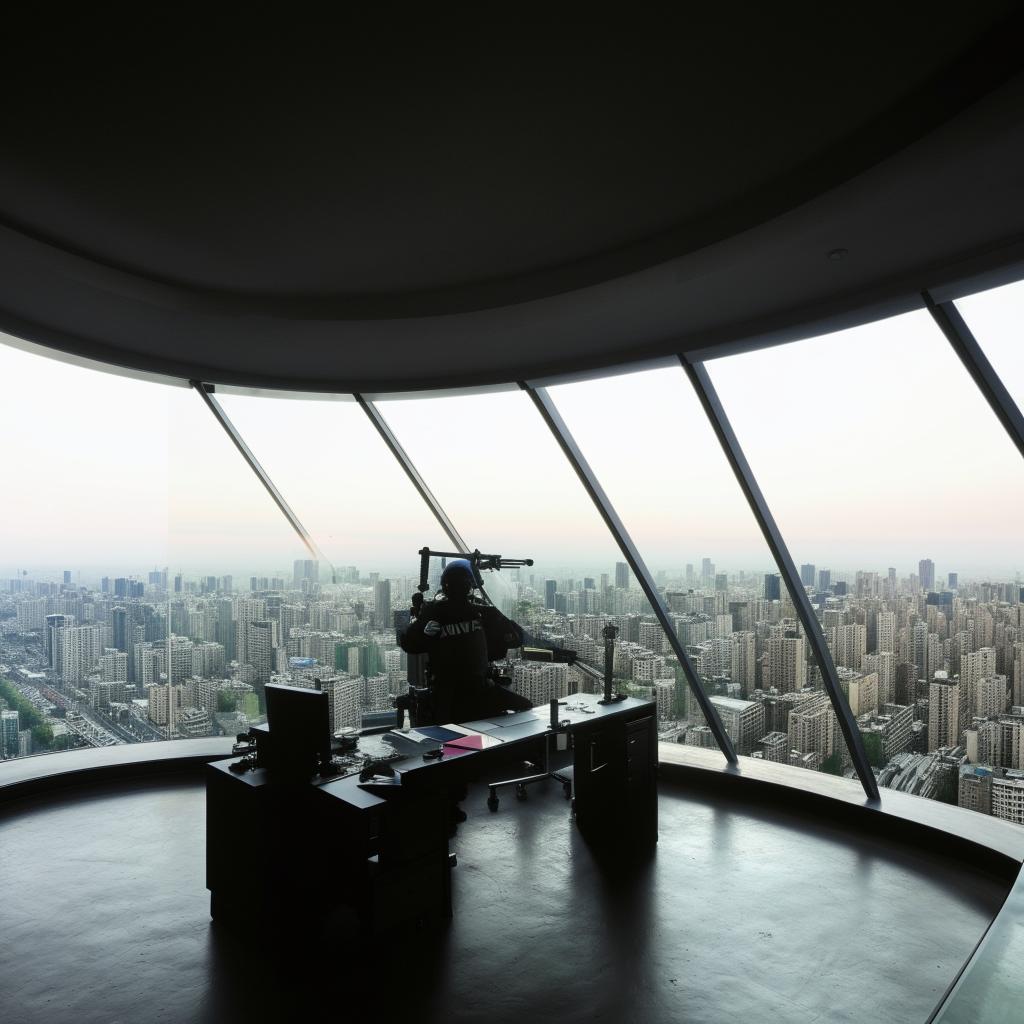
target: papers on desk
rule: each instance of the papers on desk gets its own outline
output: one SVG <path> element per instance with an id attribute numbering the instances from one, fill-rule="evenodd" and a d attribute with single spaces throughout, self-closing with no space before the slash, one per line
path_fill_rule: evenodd
<path id="1" fill-rule="evenodd" d="M 450 748 L 473 750 L 481 750 L 500 745 L 505 741 L 495 735 L 481 734 L 466 735 L 445 743 L 444 747 L 447 752 Z"/>
<path id="2" fill-rule="evenodd" d="M 422 736 L 428 740 L 442 743 L 457 739 L 461 736 L 466 734 L 465 730 L 452 726 L 420 726 L 406 734 L 408 737 Z"/>

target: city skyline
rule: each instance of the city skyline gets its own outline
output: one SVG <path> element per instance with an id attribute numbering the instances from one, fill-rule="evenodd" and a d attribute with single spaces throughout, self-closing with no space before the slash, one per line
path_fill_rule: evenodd
<path id="1" fill-rule="evenodd" d="M 349 565 L 337 571 L 306 557 L 276 575 L 173 574 L 157 568 L 137 580 L 106 574 L 95 587 L 80 585 L 73 566 L 51 580 L 9 576 L 0 596 L 0 756 L 23 756 L 77 746 L 106 746 L 183 736 L 236 735 L 264 717 L 266 684 L 319 685 L 328 692 L 334 729 L 358 727 L 364 714 L 382 712 L 409 683 L 414 667 L 396 643 L 392 613 L 407 609 L 418 577 Z M 832 657 L 843 703 L 848 703 L 879 785 L 1024 822 L 1024 621 L 1021 582 L 978 581 L 923 556 L 910 574 L 860 569 L 847 581 L 829 567 L 804 563 L 799 570 Z M 856 785 L 854 767 L 820 671 L 784 583 L 775 571 L 729 573 L 707 555 L 674 573 L 656 573 L 669 624 L 738 754 L 843 777 Z M 501 609 L 522 623 L 534 641 L 576 651 L 576 665 L 523 661 L 514 651 L 503 670 L 533 705 L 603 688 L 604 625 L 617 625 L 613 673 L 617 690 L 654 700 L 661 742 L 716 749 L 714 735 L 690 690 L 688 673 L 625 562 L 616 559 L 564 574 L 537 566 L 487 574 L 488 594 Z M 435 560 L 428 577 L 436 588 L 441 565 Z"/>

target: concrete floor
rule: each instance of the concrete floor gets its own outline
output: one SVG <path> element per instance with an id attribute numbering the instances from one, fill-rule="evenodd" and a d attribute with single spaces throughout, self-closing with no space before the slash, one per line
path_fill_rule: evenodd
<path id="1" fill-rule="evenodd" d="M 485 809 L 486 789 L 474 786 L 466 803 L 470 818 L 452 844 L 460 862 L 453 875 L 455 919 L 443 933 L 397 934 L 369 950 L 365 960 L 310 947 L 304 936 L 261 935 L 256 922 L 249 942 L 210 925 L 204 878 L 204 791 L 194 777 L 58 795 L 12 805 L 0 820 L 0 1015 L 5 1024 L 232 1021 L 312 1017 L 339 1019 L 369 1002 L 368 1020 L 541 1022 L 628 1021 L 924 1022 L 998 908 L 1008 886 L 927 852 L 896 849 L 799 816 L 689 794 L 663 783 L 660 800 L 661 838 L 655 856 L 636 866 L 601 865 L 575 833 L 557 784 L 521 803 L 506 798 L 494 816 Z"/>

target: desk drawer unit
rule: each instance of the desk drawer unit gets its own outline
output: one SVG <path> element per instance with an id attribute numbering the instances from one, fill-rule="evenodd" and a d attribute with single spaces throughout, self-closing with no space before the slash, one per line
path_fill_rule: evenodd
<path id="1" fill-rule="evenodd" d="M 606 722 L 597 721 L 577 729 L 574 736 L 574 760 L 575 812 L 578 827 L 589 840 L 601 843 L 645 847 L 657 842 L 657 752 L 655 719 L 652 714 L 630 720 L 610 719 Z"/>

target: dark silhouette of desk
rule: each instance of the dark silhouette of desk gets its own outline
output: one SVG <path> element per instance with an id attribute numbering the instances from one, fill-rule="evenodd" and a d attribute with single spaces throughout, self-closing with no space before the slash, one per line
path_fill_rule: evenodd
<path id="1" fill-rule="evenodd" d="M 280 780 L 261 768 L 238 774 L 229 769 L 234 759 L 210 763 L 207 768 L 207 878 L 213 919 L 252 929 L 271 922 L 335 935 L 349 923 L 362 934 L 379 931 L 401 920 L 442 920 L 452 916 L 448 827 L 449 793 L 468 779 L 513 757 L 523 758 L 538 740 L 550 734 L 547 708 L 464 724 L 464 729 L 505 740 L 496 746 L 436 761 L 413 755 L 391 763 L 402 784 L 384 795 L 361 788 L 357 774 L 331 780 Z M 657 840 L 657 736 L 654 703 L 633 698 L 602 706 L 594 695 L 572 695 L 559 707 L 560 729 L 571 737 L 573 752 L 573 807 L 577 826 L 588 842 L 606 847 L 650 848 Z"/>

